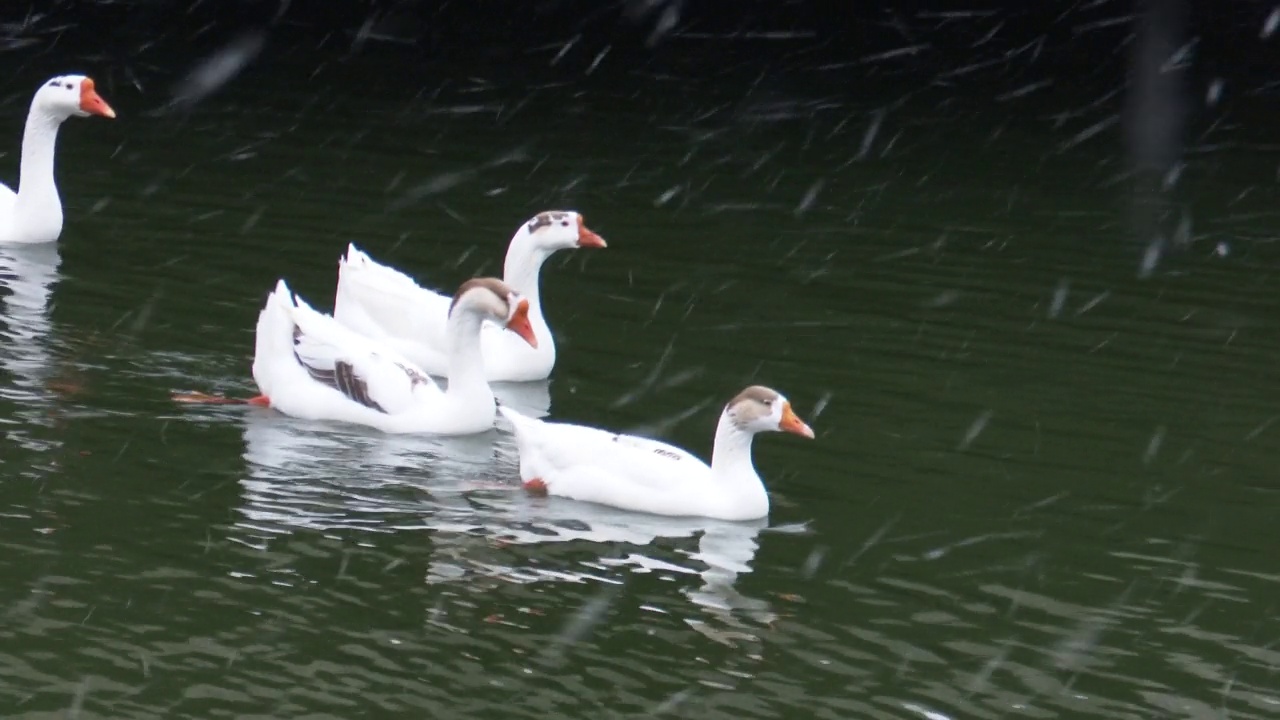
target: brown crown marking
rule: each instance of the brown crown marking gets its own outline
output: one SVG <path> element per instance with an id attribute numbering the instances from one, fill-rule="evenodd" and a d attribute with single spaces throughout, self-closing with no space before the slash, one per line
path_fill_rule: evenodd
<path id="1" fill-rule="evenodd" d="M 570 216 L 570 213 L 565 211 L 547 211 L 538 214 L 527 223 L 527 229 L 531 234 L 558 221 L 566 219 Z"/>
<path id="2" fill-rule="evenodd" d="M 737 395 L 728 403 L 728 407 L 733 407 L 746 400 L 754 400 L 763 404 L 767 404 L 777 399 L 779 395 L 777 392 L 767 387 L 758 385 L 754 385 L 746 388 Z"/>
<path id="3" fill-rule="evenodd" d="M 777 392 L 764 386 L 755 385 L 746 388 L 730 401 L 726 407 L 726 412 L 730 413 L 736 425 L 744 428 L 759 419 L 770 415 L 772 411 L 770 405 L 780 397 Z"/>
<path id="4" fill-rule="evenodd" d="M 449 310 L 450 314 L 461 298 L 470 291 L 477 288 L 485 288 L 492 292 L 506 303 L 514 291 L 500 279 L 489 277 L 469 279 L 462 284 L 455 293 L 452 299 Z"/>

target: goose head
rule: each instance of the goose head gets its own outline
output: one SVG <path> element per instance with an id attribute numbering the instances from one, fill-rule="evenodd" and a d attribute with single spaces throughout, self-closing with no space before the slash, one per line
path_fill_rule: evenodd
<path id="1" fill-rule="evenodd" d="M 533 348 L 537 348 L 538 343 L 528 317 L 530 302 L 503 282 L 495 278 L 474 278 L 463 283 L 454 295 L 449 313 L 460 312 L 471 312 L 498 323 L 520 336 Z"/>
<path id="2" fill-rule="evenodd" d="M 748 387 L 729 402 L 724 411 L 738 429 L 751 434 L 761 432 L 778 431 L 796 434 L 810 439 L 814 438 L 814 431 L 796 415 L 786 397 L 771 388 L 756 385 Z"/>
<path id="3" fill-rule="evenodd" d="M 34 109 L 38 109 L 59 120 L 64 120 L 72 116 L 81 117 L 96 115 L 108 118 L 115 118 L 115 112 L 97 92 L 92 79 L 82 75 L 63 75 L 48 80 L 37 90 L 32 103 Z"/>
<path id="4" fill-rule="evenodd" d="M 519 232 L 528 236 L 534 245 L 550 253 L 558 250 L 577 248 L 604 248 L 608 246 L 601 237 L 586 226 L 582 215 L 574 211 L 546 211 L 538 214 L 525 223 Z"/>

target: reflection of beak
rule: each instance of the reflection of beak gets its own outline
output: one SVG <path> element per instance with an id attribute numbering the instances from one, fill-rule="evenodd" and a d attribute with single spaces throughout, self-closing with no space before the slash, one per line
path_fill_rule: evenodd
<path id="1" fill-rule="evenodd" d="M 97 94 L 93 79 L 85 78 L 81 83 L 81 91 L 79 109 L 84 112 L 109 118 L 115 118 L 117 113 Z"/>
<path id="2" fill-rule="evenodd" d="M 585 226 L 584 218 L 579 214 L 578 219 L 579 232 L 578 239 L 578 246 L 586 248 L 603 248 L 607 247 L 605 240 Z"/>
<path id="3" fill-rule="evenodd" d="M 789 402 L 785 402 L 783 406 L 782 417 L 779 423 L 779 430 L 799 435 L 811 439 L 815 437 L 813 430 L 795 414 Z"/>
<path id="4" fill-rule="evenodd" d="M 536 349 L 538 345 L 537 339 L 532 328 L 528 318 L 529 302 L 527 299 L 522 299 L 506 325 L 506 328 L 514 332 L 522 338 L 532 347 Z"/>

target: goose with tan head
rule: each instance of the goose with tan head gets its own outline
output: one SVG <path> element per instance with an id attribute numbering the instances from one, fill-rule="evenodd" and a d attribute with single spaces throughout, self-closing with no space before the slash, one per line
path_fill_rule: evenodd
<path id="1" fill-rule="evenodd" d="M 529 321 L 529 301 L 500 280 L 480 277 L 460 286 L 447 311 L 446 331 L 449 341 L 448 369 L 450 380 L 444 391 L 419 367 L 387 344 L 361 335 L 314 309 L 292 293 L 282 279 L 268 298 L 258 320 L 253 375 L 262 396 L 253 404 L 266 405 L 285 414 L 303 419 L 340 421 L 368 426 L 390 433 L 419 433 L 458 435 L 484 432 L 495 425 L 495 398 L 481 367 L 480 335 L 483 322 L 493 322 L 532 347 L 538 345 Z"/>
<path id="2" fill-rule="evenodd" d="M 587 426 L 552 422 L 529 418 L 506 406 L 498 408 L 513 425 L 519 454 L 520 474 L 524 487 L 532 493 L 553 495 L 656 515 L 702 517 L 733 521 L 759 519 L 769 515 L 768 493 L 751 460 L 752 438 L 759 432 L 782 431 L 813 439 L 814 433 L 794 412 L 788 400 L 777 391 L 761 386 L 747 387 L 726 405 L 717 424 L 710 465 L 681 448 L 647 438 L 613 433 Z"/>
<path id="3" fill-rule="evenodd" d="M 34 95 L 27 118 L 23 135 L 17 193 L 0 183 L 0 243 L 8 244 L 53 242 L 59 238 L 63 225 L 63 209 L 54 176 L 54 161 L 57 137 L 62 123 L 71 117 L 85 117 L 93 115 L 114 119 L 115 111 L 98 95 L 93 79 L 80 75 L 66 75 L 52 78 L 44 83 Z"/>
<path id="4" fill-rule="evenodd" d="M 344 258 L 340 259 L 334 317 L 347 327 L 383 341 L 433 375 L 444 376 L 448 369 L 448 336 L 446 332 L 448 297 L 423 287 L 401 271 L 378 263 L 351 243 Z M 538 341 L 536 348 L 488 323 L 480 336 L 485 376 L 491 381 L 521 382 L 547 379 L 556 361 L 556 347 L 540 303 L 540 271 L 545 261 L 557 251 L 578 248 L 606 248 L 606 241 L 587 227 L 583 216 L 573 211 L 546 211 L 522 224 L 510 241 L 504 265 L 504 281 L 529 302 L 529 320 Z"/>

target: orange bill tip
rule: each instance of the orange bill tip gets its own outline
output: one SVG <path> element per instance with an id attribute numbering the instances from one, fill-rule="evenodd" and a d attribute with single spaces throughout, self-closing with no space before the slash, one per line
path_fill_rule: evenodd
<path id="1" fill-rule="evenodd" d="M 526 341 L 532 348 L 538 348 L 538 342 L 528 318 L 529 306 L 529 301 L 526 299 L 521 299 L 506 326 L 506 328 L 514 332 Z"/>
<path id="2" fill-rule="evenodd" d="M 579 232 L 578 237 L 578 246 L 586 248 L 606 248 L 607 244 L 604 239 L 590 229 L 586 227 L 584 218 L 579 214 L 578 219 Z"/>
<path id="3" fill-rule="evenodd" d="M 779 423 L 779 429 L 783 431 L 799 435 L 811 439 L 815 437 L 813 430 L 795 414 L 789 402 L 786 402 L 783 407 L 782 417 Z"/>
<path id="4" fill-rule="evenodd" d="M 79 106 L 81 111 L 108 118 L 116 118 L 116 113 L 96 91 L 94 81 L 90 78 L 85 78 L 81 83 L 81 93 Z"/>

